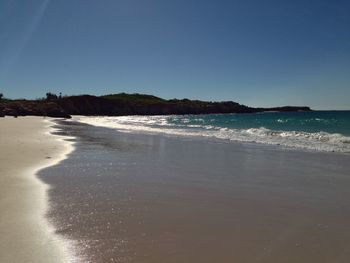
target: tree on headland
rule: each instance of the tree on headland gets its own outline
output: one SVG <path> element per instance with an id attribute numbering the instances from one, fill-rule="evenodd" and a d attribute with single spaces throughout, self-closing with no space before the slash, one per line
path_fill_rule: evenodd
<path id="1" fill-rule="evenodd" d="M 0 101 L 1 101 L 3 97 L 3 93 L 0 93 Z"/>
<path id="2" fill-rule="evenodd" d="M 47 93 L 46 94 L 46 100 L 51 101 L 49 100 L 54 100 L 58 99 L 58 96 L 56 94 L 49 92 Z"/>

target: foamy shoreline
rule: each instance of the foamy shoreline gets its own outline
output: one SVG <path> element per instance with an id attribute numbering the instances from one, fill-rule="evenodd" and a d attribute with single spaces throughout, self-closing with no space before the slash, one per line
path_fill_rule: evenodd
<path id="1" fill-rule="evenodd" d="M 219 120 L 215 120 L 215 117 L 210 117 L 213 119 L 205 119 L 203 116 L 236 116 L 227 114 L 225 115 L 203 115 L 201 117 L 194 115 L 170 115 L 148 116 L 82 116 L 73 116 L 73 120 L 95 126 L 115 129 L 121 132 L 128 132 L 152 134 L 164 134 L 172 136 L 212 138 L 233 142 L 250 143 L 256 143 L 264 145 L 271 145 L 291 149 L 320 152 L 327 152 L 350 153 L 350 137 L 346 135 L 337 132 L 317 131 L 300 130 L 301 125 L 294 130 L 272 129 L 265 128 L 262 122 L 255 128 L 256 123 L 251 123 L 252 126 L 243 128 L 234 127 L 227 124 L 230 119 L 225 122 Z M 283 123 L 282 117 L 278 116 L 274 121 L 278 123 Z M 236 122 L 244 122 L 244 119 L 234 120 Z"/>
<path id="2" fill-rule="evenodd" d="M 58 164 L 68 156 L 74 148 L 72 143 L 64 140 L 62 136 L 51 134 L 54 130 L 51 118 L 33 117 L 25 117 L 17 118 L 7 117 L 0 119 L 0 207 L 0 262 L 33 262 L 37 263 L 44 262 L 69 262 L 76 261 L 73 257 L 73 246 L 56 234 L 55 230 L 46 218 L 48 207 L 48 194 L 49 186 L 43 183 L 36 175 L 41 169 Z"/>

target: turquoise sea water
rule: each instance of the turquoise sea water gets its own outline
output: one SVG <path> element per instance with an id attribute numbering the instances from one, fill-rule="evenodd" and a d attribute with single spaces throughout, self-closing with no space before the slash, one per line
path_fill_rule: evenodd
<path id="1" fill-rule="evenodd" d="M 133 116 L 111 117 L 77 117 L 78 120 L 93 125 L 114 128 L 126 132 L 136 132 L 159 133 L 169 134 L 177 136 L 194 136 L 211 137 L 231 141 L 238 141 L 277 145 L 289 147 L 321 151 L 350 152 L 350 111 L 315 111 L 311 112 L 288 112 L 284 113 L 276 112 L 270 112 L 255 114 L 221 114 L 199 115 L 179 115 L 157 116 Z"/>
<path id="2" fill-rule="evenodd" d="M 224 128 L 241 129 L 258 128 L 262 127 L 273 130 L 282 131 L 293 131 L 318 132 L 339 133 L 345 135 L 350 135 L 350 111 L 316 111 L 314 112 L 292 112 L 282 113 L 278 112 L 254 114 L 224 114 L 212 115 L 190 116 L 183 117 L 175 116 L 171 116 L 167 119 L 169 124 L 173 124 L 179 126 L 183 125 L 191 127 L 191 125 L 212 126 Z"/>

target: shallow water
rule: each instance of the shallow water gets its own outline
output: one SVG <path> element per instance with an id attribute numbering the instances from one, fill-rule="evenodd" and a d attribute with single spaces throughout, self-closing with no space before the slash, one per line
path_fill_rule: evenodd
<path id="1" fill-rule="evenodd" d="M 280 145 L 289 147 L 320 151 L 339 152 L 345 152 L 350 153 L 350 111 L 316 111 L 314 112 L 274 112 L 254 114 L 222 114 L 200 115 L 179 115 L 157 116 L 132 116 L 110 117 L 74 117 L 78 120 L 85 123 L 97 126 L 113 128 L 125 132 L 136 132 L 156 134 L 165 134 L 179 136 L 194 136 L 209 137 L 231 141 L 252 142 L 264 144 Z"/>
<path id="2" fill-rule="evenodd" d="M 350 170 L 348 154 L 309 152 L 281 149 L 275 146 L 252 144 L 230 143 L 220 140 L 195 137 L 169 137 L 165 136 L 121 133 L 114 130 L 70 122 L 62 122 L 63 133 L 77 137 L 76 149 L 69 158 L 59 165 L 42 171 L 41 178 L 53 187 L 50 192 L 50 219 L 56 226 L 59 233 L 77 242 L 80 255 L 85 258 L 84 262 L 234 262 L 238 263 L 245 262 L 348 262 L 350 257 Z"/>

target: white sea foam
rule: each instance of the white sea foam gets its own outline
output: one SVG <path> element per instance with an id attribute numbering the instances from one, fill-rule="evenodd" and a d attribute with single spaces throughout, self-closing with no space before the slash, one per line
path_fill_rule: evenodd
<path id="1" fill-rule="evenodd" d="M 280 131 L 267 129 L 263 127 L 258 128 L 240 129 L 224 128 L 211 125 L 189 124 L 189 120 L 185 118 L 178 124 L 168 122 L 168 116 L 133 116 L 111 117 L 87 117 L 75 116 L 74 120 L 91 125 L 117 129 L 122 132 L 131 132 L 160 133 L 181 136 L 195 136 L 210 137 L 232 141 L 251 142 L 274 145 L 279 145 L 289 147 L 320 151 L 335 152 L 343 152 L 350 153 L 350 137 L 335 133 L 320 132 L 286 131 Z"/>

